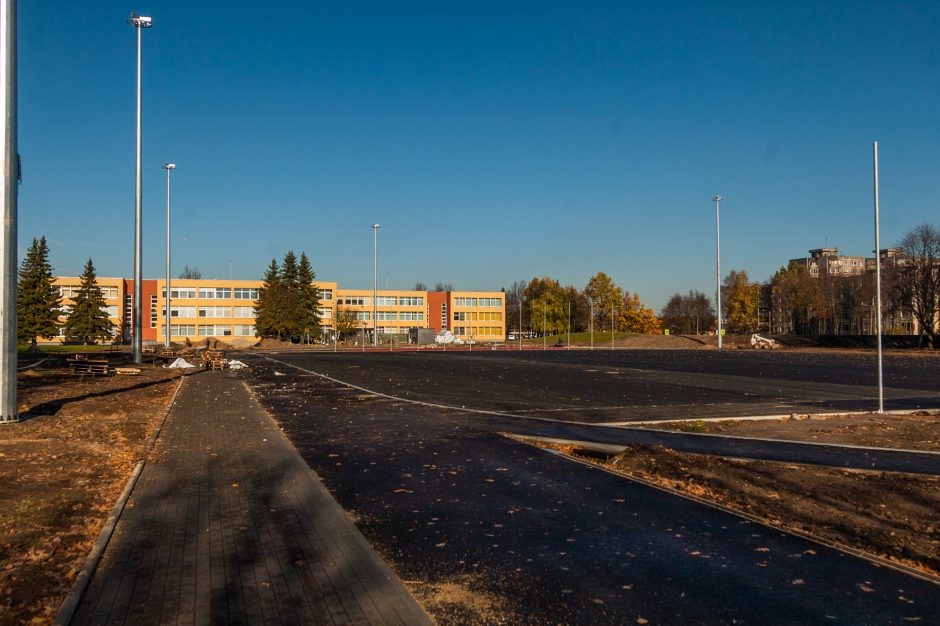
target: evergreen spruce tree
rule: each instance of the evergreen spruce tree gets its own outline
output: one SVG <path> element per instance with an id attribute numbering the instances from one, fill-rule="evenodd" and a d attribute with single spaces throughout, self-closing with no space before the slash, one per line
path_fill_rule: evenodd
<path id="1" fill-rule="evenodd" d="M 280 278 L 282 289 L 277 311 L 278 326 L 284 339 L 299 340 L 303 333 L 304 313 L 301 303 L 301 290 L 299 269 L 296 255 L 290 250 L 285 256 L 281 265 Z"/>
<path id="2" fill-rule="evenodd" d="M 48 261 L 48 248 L 44 236 L 37 241 L 35 237 L 18 271 L 17 300 L 17 341 L 35 347 L 39 336 L 50 340 L 58 333 L 61 299 L 58 289 L 53 284 L 52 268 Z"/>
<path id="3" fill-rule="evenodd" d="M 321 333 L 320 325 L 319 300 L 318 289 L 312 283 L 316 276 L 306 253 L 302 252 L 298 269 L 298 285 L 299 303 L 302 315 L 301 331 L 318 339 Z"/>
<path id="4" fill-rule="evenodd" d="M 273 337 L 281 338 L 277 327 L 276 308 L 280 287 L 279 266 L 274 258 L 267 270 L 254 308 L 256 336 L 260 338 Z"/>
<path id="5" fill-rule="evenodd" d="M 107 306 L 102 293 L 96 282 L 96 274 L 92 259 L 89 258 L 85 266 L 78 293 L 73 296 L 73 303 L 71 312 L 65 324 L 65 334 L 68 339 L 81 341 L 85 345 L 98 341 L 112 341 L 114 325 L 110 320 L 105 308 Z"/>

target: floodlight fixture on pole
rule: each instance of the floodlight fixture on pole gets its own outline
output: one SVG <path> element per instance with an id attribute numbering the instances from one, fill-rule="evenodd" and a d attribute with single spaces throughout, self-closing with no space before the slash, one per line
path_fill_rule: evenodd
<path id="1" fill-rule="evenodd" d="M 879 193 L 878 148 L 878 142 L 874 141 L 873 146 L 874 209 L 875 247 L 876 269 L 876 305 L 877 327 L 877 358 L 878 402 L 878 414 L 884 414 L 883 368 L 883 354 L 882 337 L 883 331 L 881 289 L 881 259 L 880 236 Z"/>
<path id="2" fill-rule="evenodd" d="M 0 132 L 2 136 L 2 151 L 0 157 L 0 216 L 2 220 L 0 239 L 0 424 L 18 422 L 16 397 L 17 339 L 16 295 L 17 285 L 17 199 L 19 176 L 19 163 L 17 147 L 17 107 L 16 0 L 0 0 Z"/>
<path id="3" fill-rule="evenodd" d="M 165 317 L 164 330 L 165 340 L 164 345 L 170 348 L 171 338 L 170 324 L 171 318 L 171 268 L 170 243 L 171 239 L 170 220 L 170 172 L 177 167 L 174 163 L 164 163 L 162 167 L 166 170 L 167 182 L 167 202 L 166 225 L 166 266 L 165 271 L 166 275 L 165 294 Z"/>
<path id="4" fill-rule="evenodd" d="M 137 29 L 137 86 L 136 93 L 137 97 L 136 120 L 136 162 L 135 205 L 134 284 L 132 322 L 132 348 L 134 362 L 138 364 L 143 363 L 142 342 L 142 187 L 142 143 L 141 120 L 142 107 L 141 86 L 141 67 L 142 29 L 153 27 L 151 17 L 139 16 L 132 12 L 128 22 Z"/>
<path id="5" fill-rule="evenodd" d="M 722 347 L 722 321 L 720 263 L 720 208 L 721 196 L 716 194 L 712 199 L 716 204 L 716 296 L 717 318 L 717 344 L 719 351 Z"/>
<path id="6" fill-rule="evenodd" d="M 377 287 L 376 283 L 377 277 L 377 231 L 381 225 L 377 224 L 373 224 L 372 226 L 374 234 L 374 253 L 373 258 L 374 262 L 373 273 L 373 284 L 372 301 L 373 309 L 372 313 L 373 323 L 373 346 L 377 346 L 377 316 L 376 295 Z"/>

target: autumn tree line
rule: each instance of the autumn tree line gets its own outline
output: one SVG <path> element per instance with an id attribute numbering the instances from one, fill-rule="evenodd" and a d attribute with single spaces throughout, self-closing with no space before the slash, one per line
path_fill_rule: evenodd
<path id="1" fill-rule="evenodd" d="M 723 324 L 729 333 L 766 332 L 777 335 L 871 335 L 877 333 L 876 276 L 870 268 L 858 275 L 829 272 L 826 259 L 821 257 L 816 275 L 804 263 L 792 262 L 778 270 L 768 281 L 761 283 L 751 280 L 745 271 L 732 271 L 723 279 L 722 294 Z M 887 334 L 920 334 L 923 344 L 934 348 L 940 319 L 940 229 L 930 224 L 921 224 L 908 231 L 897 243 L 893 252 L 882 259 L 882 331 Z M 688 296 L 674 295 L 661 312 L 664 324 L 675 332 L 692 333 L 703 327 L 714 327 L 715 319 L 710 299 L 697 292 L 691 292 Z"/>
<path id="2" fill-rule="evenodd" d="M 571 332 L 584 332 L 592 329 L 598 332 L 608 331 L 653 334 L 662 332 L 661 322 L 652 309 L 644 305 L 637 294 L 621 288 L 603 271 L 592 276 L 583 290 L 571 285 L 562 286 L 559 281 L 549 277 L 535 278 L 528 282 L 516 281 L 506 290 L 506 331 L 518 331 L 552 335 L 567 332 L 570 324 Z"/>

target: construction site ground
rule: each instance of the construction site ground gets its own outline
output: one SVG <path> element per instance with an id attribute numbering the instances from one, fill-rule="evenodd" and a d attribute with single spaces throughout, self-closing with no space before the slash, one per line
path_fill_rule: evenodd
<path id="1" fill-rule="evenodd" d="M 65 367 L 19 373 L 18 405 L 24 414 L 21 422 L 0 427 L 0 624 L 44 623 L 51 621 L 139 458 L 145 453 L 147 440 L 158 424 L 177 385 L 180 371 L 147 364 L 138 376 L 71 376 Z"/>

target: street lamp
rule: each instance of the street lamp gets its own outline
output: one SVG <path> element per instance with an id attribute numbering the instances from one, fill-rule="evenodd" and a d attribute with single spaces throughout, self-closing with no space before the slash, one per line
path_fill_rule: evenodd
<path id="1" fill-rule="evenodd" d="M 17 144 L 16 15 L 16 0 L 0 0 L 0 127 L 2 135 L 2 151 L 0 157 L 0 217 L 3 221 L 0 239 L 0 424 L 18 422 L 16 395 L 17 339 L 16 293 L 17 287 L 17 187 L 19 175 Z"/>
<path id="2" fill-rule="evenodd" d="M 373 322 L 373 345 L 377 347 L 377 318 L 376 295 L 377 258 L 377 231 L 381 225 L 378 224 L 373 224 L 372 226 L 374 234 L 374 253 L 373 257 L 374 261 L 373 284 L 372 302 L 373 308 L 372 314 Z"/>
<path id="3" fill-rule="evenodd" d="M 164 328 L 165 340 L 165 346 L 169 349 L 171 341 L 170 325 L 171 315 L 171 278 L 170 243 L 171 237 L 170 232 L 170 172 L 177 167 L 174 163 L 164 163 L 162 167 L 166 170 L 167 182 L 167 206 L 166 229 L 166 271 L 165 322 Z"/>
<path id="4" fill-rule="evenodd" d="M 720 273 L 720 203 L 722 199 L 719 195 L 715 195 L 713 200 L 716 204 L 716 292 L 717 314 L 717 343 L 719 351 L 722 347 L 722 317 L 721 296 Z"/>
<path id="5" fill-rule="evenodd" d="M 136 173 L 135 196 L 135 239 L 134 284 L 132 323 L 132 346 L 134 362 L 138 364 L 143 363 L 142 344 L 142 295 L 141 218 L 142 192 L 141 115 L 141 53 L 142 29 L 152 27 L 152 21 L 151 17 L 138 16 L 132 12 L 128 22 L 137 29 L 137 98 L 136 121 Z"/>
<path id="6" fill-rule="evenodd" d="M 878 361 L 877 368 L 878 390 L 878 414 L 884 414 L 883 368 L 883 354 L 882 337 L 883 331 L 881 289 L 881 262 L 880 239 L 879 192 L 878 157 L 878 142 L 874 141 L 873 147 L 874 208 L 875 246 L 876 270 L 876 285 L 877 341 L 877 353 Z"/>

